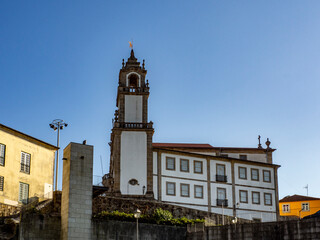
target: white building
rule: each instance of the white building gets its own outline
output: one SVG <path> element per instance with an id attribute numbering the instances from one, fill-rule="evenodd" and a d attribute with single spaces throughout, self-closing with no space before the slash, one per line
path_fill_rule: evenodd
<path id="1" fill-rule="evenodd" d="M 132 50 L 127 62 L 122 64 L 122 69 L 120 70 L 116 112 L 111 137 L 111 148 L 110 171 L 107 185 L 114 194 L 124 196 L 128 195 L 149 197 L 164 202 L 185 207 L 253 220 L 262 221 L 276 221 L 278 216 L 278 193 L 277 170 L 279 166 L 272 163 L 272 153 L 275 149 L 270 148 L 270 140 L 266 142 L 267 147 L 263 149 L 259 141 L 258 148 L 245 148 L 213 147 L 207 144 L 152 143 L 152 138 L 154 131 L 152 122 L 148 122 L 148 107 L 149 87 L 145 77 L 147 72 L 143 63 L 141 67 Z"/>

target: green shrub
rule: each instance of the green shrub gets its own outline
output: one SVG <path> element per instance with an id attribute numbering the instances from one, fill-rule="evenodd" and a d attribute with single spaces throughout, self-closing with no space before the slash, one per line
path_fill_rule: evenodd
<path id="1" fill-rule="evenodd" d="M 160 222 L 164 222 L 169 221 L 172 219 L 173 219 L 173 217 L 172 213 L 167 210 L 163 210 L 162 208 L 158 208 L 154 210 L 153 217 L 155 221 L 159 224 Z"/>

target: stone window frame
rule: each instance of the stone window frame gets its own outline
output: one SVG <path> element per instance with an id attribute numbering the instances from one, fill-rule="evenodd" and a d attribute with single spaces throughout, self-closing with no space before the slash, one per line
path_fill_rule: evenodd
<path id="1" fill-rule="evenodd" d="M 251 180 L 254 181 L 259 181 L 260 178 L 259 173 L 259 169 L 255 168 L 251 168 Z M 254 179 L 253 176 L 253 171 L 257 171 L 257 179 Z"/>
<path id="2" fill-rule="evenodd" d="M 239 159 L 244 160 L 248 160 L 247 157 L 247 155 L 245 154 L 239 154 Z"/>
<path id="3" fill-rule="evenodd" d="M 247 169 L 248 168 L 239 166 L 238 169 L 238 178 L 243 180 L 247 180 Z M 240 170 L 243 169 L 245 170 L 245 177 L 241 177 Z"/>
<path id="4" fill-rule="evenodd" d="M 199 174 L 203 174 L 203 161 L 195 160 L 194 161 L 194 173 Z M 201 167 L 201 172 L 197 172 L 196 169 L 196 163 L 200 163 Z"/>
<path id="5" fill-rule="evenodd" d="M 180 196 L 183 197 L 190 197 L 190 184 L 182 183 L 180 183 Z M 188 194 L 187 195 L 183 195 L 183 191 L 182 188 L 183 186 L 187 186 L 187 192 Z"/>
<path id="6" fill-rule="evenodd" d="M 291 212 L 290 205 L 291 204 L 283 204 L 282 207 L 282 212 L 285 213 L 290 213 Z"/>
<path id="7" fill-rule="evenodd" d="M 248 191 L 246 190 L 239 190 L 239 199 L 240 203 L 248 203 Z M 242 201 L 241 194 L 241 193 L 245 193 L 246 195 L 246 201 Z"/>
<path id="8" fill-rule="evenodd" d="M 263 170 L 263 182 L 266 182 L 271 183 L 271 171 L 269 170 Z M 265 173 L 268 172 L 269 174 L 269 181 L 264 179 L 267 177 L 266 176 Z"/>
<path id="9" fill-rule="evenodd" d="M 260 205 L 261 201 L 260 200 L 260 192 L 252 191 L 252 204 Z M 257 194 L 258 196 L 258 202 L 254 202 L 254 195 Z"/>
<path id="10" fill-rule="evenodd" d="M 226 176 L 226 165 L 224 164 L 217 163 L 216 166 L 216 175 L 220 175 L 218 173 L 218 166 L 223 166 L 224 167 L 224 171 L 223 176 Z"/>
<path id="11" fill-rule="evenodd" d="M 176 169 L 176 159 L 177 158 L 173 157 L 166 156 L 166 170 L 173 171 L 177 170 Z M 171 159 L 169 160 L 173 159 L 173 169 L 168 168 L 168 160 Z"/>
<path id="12" fill-rule="evenodd" d="M 5 166 L 5 161 L 6 149 L 6 145 L 1 143 L 0 144 L 0 166 Z"/>
<path id="13" fill-rule="evenodd" d="M 203 186 L 201 185 L 194 185 L 194 197 L 199 199 L 203 199 L 204 197 Z M 201 188 L 201 197 L 198 197 L 196 194 L 196 188 Z"/>
<path id="14" fill-rule="evenodd" d="M 310 211 L 310 206 L 309 202 L 302 202 L 301 205 L 301 211 L 305 212 Z M 306 206 L 307 206 L 307 208 L 303 207 Z"/>
<path id="15" fill-rule="evenodd" d="M 31 169 L 31 154 L 23 151 L 21 151 L 20 166 L 20 172 L 22 172 L 30 175 Z M 29 158 L 29 159 L 26 158 L 30 157 Z"/>
<path id="16" fill-rule="evenodd" d="M 272 206 L 273 205 L 272 202 L 272 194 L 270 193 L 264 193 L 264 205 L 268 206 Z M 268 204 L 266 200 L 267 200 L 266 197 L 266 196 L 270 196 L 270 204 Z"/>
<path id="17" fill-rule="evenodd" d="M 0 191 L 4 191 L 4 176 L 0 176 Z"/>
<path id="18" fill-rule="evenodd" d="M 167 180 L 166 185 L 166 195 L 171 196 L 176 196 L 176 183 L 174 182 L 168 182 Z M 174 193 L 172 194 L 168 192 L 168 188 L 169 190 L 168 185 L 170 184 L 174 185 L 173 186 Z"/>
<path id="19" fill-rule="evenodd" d="M 225 188 L 217 187 L 217 199 L 220 200 L 227 200 L 227 189 Z M 224 192 L 225 199 L 224 197 L 224 199 L 220 199 L 219 196 L 219 190 L 223 190 Z"/>
<path id="20" fill-rule="evenodd" d="M 190 163 L 189 159 L 184 159 L 180 158 L 180 171 L 183 172 L 190 172 L 190 168 L 189 165 L 190 167 L 189 161 Z M 182 167 L 182 162 L 185 161 L 187 162 L 187 170 L 183 170 Z"/>

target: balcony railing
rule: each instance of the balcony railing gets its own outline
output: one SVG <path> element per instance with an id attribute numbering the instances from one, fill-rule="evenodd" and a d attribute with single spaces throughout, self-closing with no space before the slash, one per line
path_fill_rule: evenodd
<path id="1" fill-rule="evenodd" d="M 124 92 L 136 92 L 140 93 L 144 92 L 148 93 L 149 92 L 149 88 L 147 87 L 144 88 L 140 87 L 123 87 L 122 90 Z"/>
<path id="2" fill-rule="evenodd" d="M 129 122 L 114 122 L 114 127 L 117 128 L 121 128 L 138 129 L 143 129 L 147 128 L 148 129 L 152 129 L 153 127 L 153 122 L 145 123 Z"/>
<path id="3" fill-rule="evenodd" d="M 227 207 L 228 205 L 228 200 L 226 199 L 216 199 L 216 205 L 219 206 Z"/>
<path id="4" fill-rule="evenodd" d="M 219 182 L 227 182 L 227 176 L 225 175 L 218 175 L 217 173 L 216 177 L 216 181 Z"/>

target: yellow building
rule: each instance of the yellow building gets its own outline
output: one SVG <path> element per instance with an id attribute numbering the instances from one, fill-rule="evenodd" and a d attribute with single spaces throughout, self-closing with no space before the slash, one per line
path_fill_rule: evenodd
<path id="1" fill-rule="evenodd" d="M 38 197 L 41 199 L 52 198 L 54 167 L 55 152 L 58 148 L 52 145 L 30 136 L 8 127 L 0 124 L 0 203 L 12 206 L 18 206 L 29 201 L 33 197 Z"/>
<path id="2" fill-rule="evenodd" d="M 297 195 L 291 195 L 293 196 L 288 196 L 280 200 L 279 203 L 280 215 L 288 217 L 289 216 L 295 216 L 301 218 L 313 214 L 318 211 L 320 210 L 320 198 L 316 198 L 307 196 Z"/>

